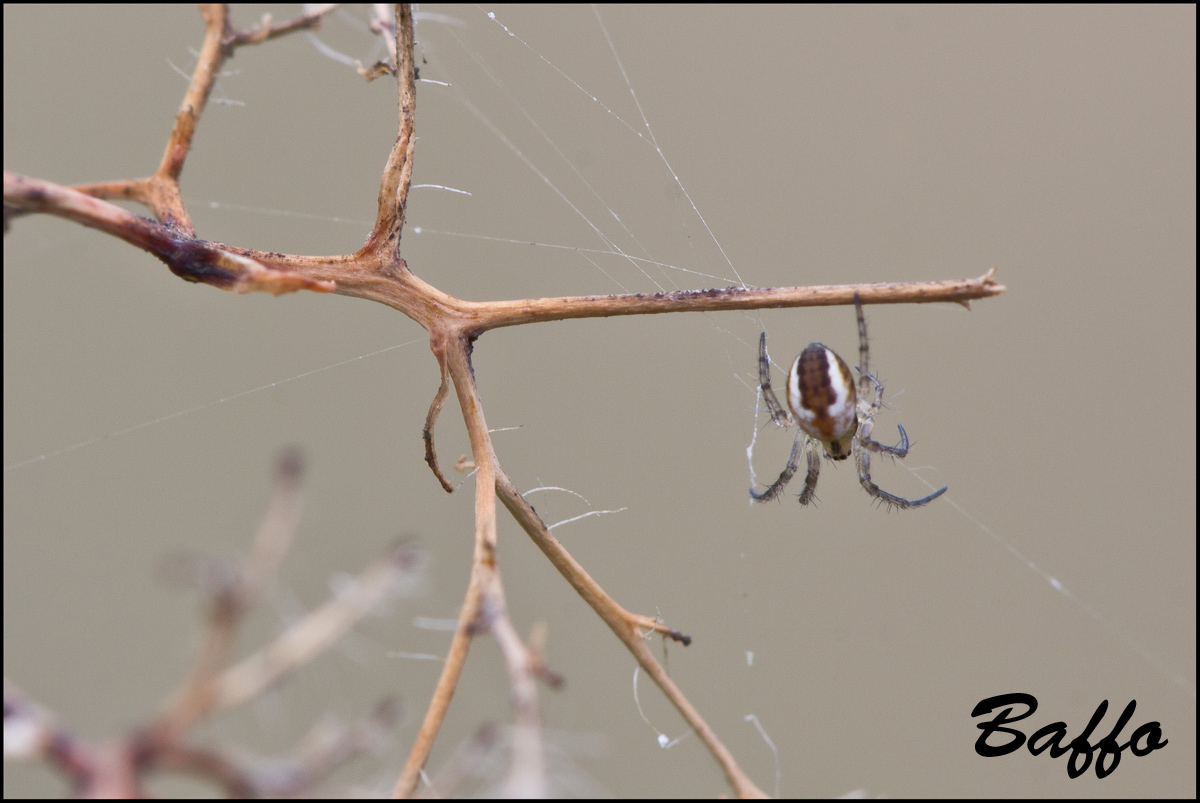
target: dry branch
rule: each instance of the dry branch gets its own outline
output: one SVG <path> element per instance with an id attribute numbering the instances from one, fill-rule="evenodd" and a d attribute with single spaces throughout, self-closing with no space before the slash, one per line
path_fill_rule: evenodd
<path id="1" fill-rule="evenodd" d="M 342 764 L 380 744 L 400 717 L 397 703 L 386 699 L 374 711 L 354 723 L 325 725 L 303 749 L 267 773 L 217 749 L 198 746 L 187 738 L 196 726 L 222 711 L 249 702 L 286 677 L 303 668 L 412 577 L 418 568 L 420 554 L 412 545 L 399 544 L 361 574 L 351 588 L 300 619 L 271 644 L 233 667 L 226 666 L 240 621 L 273 580 L 299 523 L 299 456 L 290 452 L 281 460 L 269 508 L 254 543 L 243 563 L 232 570 L 202 573 L 211 581 L 196 584 L 210 595 L 204 638 L 189 675 L 152 720 L 108 741 L 94 741 L 81 737 L 5 678 L 5 748 L 7 757 L 44 761 L 69 778 L 77 795 L 84 797 L 145 797 L 144 779 L 148 772 L 165 770 L 204 779 L 236 797 L 295 795 L 312 789 Z M 202 562 L 191 562 L 198 569 L 206 568 Z"/>

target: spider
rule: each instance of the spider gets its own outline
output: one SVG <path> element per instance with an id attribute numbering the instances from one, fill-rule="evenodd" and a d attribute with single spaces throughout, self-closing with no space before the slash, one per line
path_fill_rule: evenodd
<path id="1" fill-rule="evenodd" d="M 842 461 L 854 454 L 861 484 L 867 493 L 887 506 L 906 509 L 924 506 L 948 490 L 945 486 L 924 497 L 911 500 L 884 491 L 873 482 L 870 472 L 870 452 L 905 458 L 910 448 L 904 427 L 898 424 L 900 445 L 887 446 L 870 438 L 875 418 L 883 403 L 883 387 L 878 378 L 869 373 L 867 331 L 860 298 L 856 291 L 854 298 L 858 325 L 860 361 L 857 393 L 849 367 L 835 352 L 819 342 L 810 343 L 796 359 L 787 377 L 787 409 L 781 406 L 772 389 L 765 331 L 760 336 L 759 363 L 760 387 L 772 420 L 779 426 L 798 426 L 796 439 L 786 466 L 776 481 L 761 494 L 750 488 L 750 496 L 757 501 L 769 501 L 779 496 L 798 469 L 798 458 L 803 444 L 807 461 L 807 474 L 798 501 L 805 506 L 813 500 L 820 467 L 820 456 L 814 442 L 820 442 L 828 459 Z M 867 401 L 868 391 L 874 388 L 873 400 Z"/>

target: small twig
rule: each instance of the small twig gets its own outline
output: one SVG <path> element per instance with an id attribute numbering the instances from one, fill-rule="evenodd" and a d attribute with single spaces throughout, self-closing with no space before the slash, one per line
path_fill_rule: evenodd
<path id="1" fill-rule="evenodd" d="M 336 289 L 335 282 L 312 278 L 290 270 L 267 267 L 250 252 L 196 239 L 170 226 L 131 213 L 120 207 L 74 189 L 7 171 L 4 171 L 4 204 L 27 210 L 56 215 L 115 236 L 158 257 L 179 277 L 192 282 L 201 282 L 235 292 L 265 291 L 275 295 L 302 290 L 330 292 Z"/>
<path id="2" fill-rule="evenodd" d="M 356 757 L 378 746 L 394 726 L 399 716 L 399 706 L 395 701 L 385 700 L 366 716 L 348 724 L 324 724 L 315 729 L 294 756 L 284 762 L 273 762 L 267 770 L 245 766 L 215 751 L 172 741 L 155 749 L 154 762 L 156 767 L 194 776 L 220 785 L 230 797 L 294 797 L 312 789 L 337 769 Z"/>
<path id="3" fill-rule="evenodd" d="M 643 639 L 641 629 L 670 633 L 686 644 L 691 640 L 675 631 L 667 631 L 657 622 L 646 617 L 631 614 L 615 602 L 590 576 L 549 531 L 544 523 L 503 472 L 497 468 L 497 493 L 510 512 L 565 579 L 605 622 L 659 687 L 704 743 L 724 772 L 729 783 L 739 797 L 765 797 L 739 767 L 732 755 L 670 678 L 655 658 Z"/>
<path id="4" fill-rule="evenodd" d="M 549 626 L 544 620 L 535 624 L 531 631 L 528 641 L 528 646 L 533 674 L 550 688 L 557 690 L 563 687 L 565 682 L 561 676 L 549 669 L 545 662 L 545 652 L 549 631 Z"/>
<path id="5" fill-rule="evenodd" d="M 493 637 L 501 649 L 509 676 L 509 687 L 514 711 L 513 740 L 513 756 L 505 791 L 506 796 L 514 798 L 539 798 L 547 796 L 541 725 L 534 671 L 536 661 L 530 650 L 526 648 L 508 616 L 504 593 L 498 571 L 493 571 L 484 599 L 483 616 Z"/>
<path id="6" fill-rule="evenodd" d="M 563 297 L 490 302 L 485 304 L 465 303 L 464 311 L 474 319 L 476 332 L 513 325 L 569 319 L 688 312 L 703 312 L 841 305 L 853 304 L 857 292 L 864 304 L 963 302 L 1000 295 L 1006 288 L 994 281 L 994 267 L 977 278 L 945 281 L 769 288 L 750 288 L 732 287 L 723 289 L 689 290 L 651 294 Z"/>
<path id="7" fill-rule="evenodd" d="M 148 740 L 143 749 L 152 753 L 155 767 L 194 777 L 217 785 L 222 788 L 227 796 L 239 798 L 258 797 L 264 792 L 255 781 L 253 771 L 215 750 L 190 745 L 174 740 L 152 744 Z"/>
<path id="8" fill-rule="evenodd" d="M 318 28 L 326 15 L 336 9 L 341 4 L 327 4 L 307 9 L 304 14 L 292 20 L 276 25 L 271 24 L 271 14 L 264 14 L 258 27 L 244 31 L 232 30 L 225 40 L 225 45 L 234 46 L 246 44 L 258 44 L 300 30 Z"/>
<path id="9" fill-rule="evenodd" d="M 379 193 L 377 219 L 374 227 L 359 254 L 383 255 L 396 270 L 408 271 L 399 251 L 408 193 L 411 181 L 415 140 L 415 77 L 413 59 L 413 36 L 411 7 L 407 4 L 397 4 L 395 12 L 397 64 L 399 92 L 399 133 L 383 172 Z"/>
<path id="10" fill-rule="evenodd" d="M 423 430 L 423 438 L 425 445 L 425 460 L 446 492 L 451 494 L 454 490 L 453 485 L 446 479 L 439 466 L 434 443 L 434 428 L 438 417 L 448 394 L 448 372 L 444 357 L 440 351 L 435 348 L 434 353 L 437 358 L 440 370 L 440 385 L 428 411 Z"/>
<path id="11" fill-rule="evenodd" d="M 354 758 L 378 747 L 387 738 L 399 719 L 401 711 L 398 702 L 386 699 L 378 705 L 375 710 L 353 722 L 324 724 L 314 730 L 286 767 L 273 767 L 271 772 L 264 777 L 256 776 L 259 795 L 265 797 L 295 797 L 315 787 L 318 782 Z"/>
<path id="12" fill-rule="evenodd" d="M 493 725 L 489 724 L 480 727 L 472 737 L 459 745 L 449 759 L 445 761 L 433 779 L 427 779 L 428 785 L 422 791 L 421 797 L 436 797 L 445 798 L 454 795 L 465 779 L 474 773 L 476 769 L 496 747 L 498 740 L 497 728 Z"/>
<path id="13" fill-rule="evenodd" d="M 290 626 L 270 644 L 237 664 L 223 671 L 215 682 L 214 711 L 228 709 L 251 700 L 326 649 L 383 601 L 402 583 L 411 578 L 418 564 L 419 554 L 411 544 L 400 544 L 361 573 L 347 591 L 337 595 Z"/>
<path id="14" fill-rule="evenodd" d="M 203 642 L 189 678 L 164 706 L 149 729 L 162 741 L 174 740 L 207 715 L 216 701 L 218 692 L 216 680 L 227 662 L 235 633 L 243 616 L 255 603 L 263 590 L 272 580 L 298 529 L 301 509 L 299 482 L 302 471 L 302 459 L 297 451 L 289 450 L 280 460 L 277 468 L 274 491 L 265 517 L 243 566 L 232 582 L 214 591 Z"/>

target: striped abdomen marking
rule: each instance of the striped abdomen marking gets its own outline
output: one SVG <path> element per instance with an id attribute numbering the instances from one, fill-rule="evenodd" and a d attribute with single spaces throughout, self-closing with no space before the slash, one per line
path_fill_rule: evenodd
<path id="1" fill-rule="evenodd" d="M 854 383 L 849 367 L 835 352 L 817 341 L 804 349 L 789 371 L 787 390 L 788 404 L 800 427 L 810 436 L 822 442 L 829 457 L 840 460 L 849 457 L 852 439 L 857 429 L 857 397 Z"/>

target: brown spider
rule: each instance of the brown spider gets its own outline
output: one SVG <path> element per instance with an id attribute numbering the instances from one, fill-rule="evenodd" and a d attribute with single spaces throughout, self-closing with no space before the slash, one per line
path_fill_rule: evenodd
<path id="1" fill-rule="evenodd" d="M 835 352 L 819 342 L 810 343 L 794 362 L 787 379 L 788 410 L 779 404 L 770 384 L 770 362 L 767 352 L 765 331 L 760 337 L 759 362 L 760 387 L 772 420 L 779 426 L 798 426 L 798 432 L 787 465 L 776 481 L 761 494 L 750 488 L 750 494 L 756 501 L 767 501 L 778 497 L 797 470 L 801 445 L 805 450 L 808 468 L 803 489 L 797 500 L 804 506 L 812 501 L 820 468 L 820 456 L 814 442 L 819 442 L 830 459 L 840 461 L 854 454 L 861 484 L 868 494 L 886 505 L 904 509 L 923 506 L 947 491 L 946 485 L 926 496 L 913 500 L 902 498 L 881 489 L 872 481 L 870 473 L 870 452 L 904 458 L 910 448 L 904 427 L 898 424 L 900 443 L 897 447 L 884 445 L 870 438 L 876 415 L 882 406 L 883 385 L 868 369 L 868 342 L 866 325 L 859 296 L 854 294 L 859 334 L 860 366 L 857 392 L 849 367 Z M 873 385 L 874 397 L 869 403 L 866 398 Z"/>

